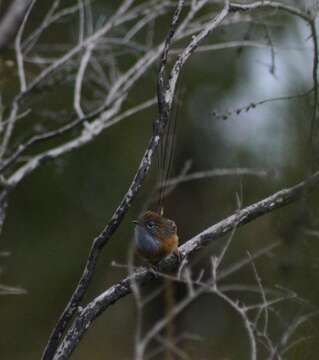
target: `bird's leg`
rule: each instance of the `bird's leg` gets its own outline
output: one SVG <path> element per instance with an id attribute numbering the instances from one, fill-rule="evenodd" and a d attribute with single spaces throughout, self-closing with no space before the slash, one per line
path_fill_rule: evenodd
<path id="1" fill-rule="evenodd" d="M 174 254 L 177 258 L 178 263 L 181 263 L 182 259 L 182 255 L 178 248 L 176 248 L 173 252 Z"/>
<path id="2" fill-rule="evenodd" d="M 151 272 L 155 278 L 158 278 L 159 276 L 159 270 L 158 263 L 156 263 L 146 262 L 146 266 L 147 270 Z"/>

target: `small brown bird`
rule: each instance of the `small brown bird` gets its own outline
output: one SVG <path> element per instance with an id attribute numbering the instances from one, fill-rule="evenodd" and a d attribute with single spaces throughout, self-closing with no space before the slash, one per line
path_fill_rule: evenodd
<path id="1" fill-rule="evenodd" d="M 132 221 L 136 224 L 134 238 L 136 249 L 139 255 L 154 265 L 173 252 L 179 257 L 178 246 L 179 241 L 177 233 L 177 227 L 174 221 L 166 218 L 153 211 L 146 211 L 142 217 L 138 220 Z"/>

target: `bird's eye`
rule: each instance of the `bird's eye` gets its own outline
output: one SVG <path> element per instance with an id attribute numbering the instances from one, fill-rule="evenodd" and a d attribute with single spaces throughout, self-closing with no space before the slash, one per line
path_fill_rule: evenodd
<path id="1" fill-rule="evenodd" d="M 150 229 L 154 228 L 155 224 L 154 221 L 150 221 L 148 222 L 147 223 L 147 227 Z"/>

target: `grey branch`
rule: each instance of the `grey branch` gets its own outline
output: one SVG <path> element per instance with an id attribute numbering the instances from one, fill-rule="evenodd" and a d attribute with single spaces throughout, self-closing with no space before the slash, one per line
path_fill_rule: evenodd
<path id="1" fill-rule="evenodd" d="M 11 42 L 17 33 L 20 26 L 31 2 L 31 0 L 16 0 L 11 3 L 6 13 L 0 20 L 0 51 L 9 46 Z"/>
<path id="2" fill-rule="evenodd" d="M 84 271 L 73 294 L 49 340 L 44 359 L 52 359 L 66 329 L 80 304 L 92 278 L 98 258 L 102 250 L 119 226 L 135 196 L 141 187 L 150 167 L 152 158 L 165 128 L 172 105 L 177 81 L 184 65 L 205 38 L 235 12 L 246 12 L 263 8 L 284 11 L 301 18 L 311 26 L 314 49 L 318 49 L 313 17 L 296 8 L 273 1 L 258 1 L 248 4 L 239 4 L 221 1 L 222 10 L 210 13 L 206 18 L 196 18 L 205 5 L 210 4 L 210 0 L 186 1 L 174 1 L 152 0 L 134 4 L 134 0 L 122 0 L 116 12 L 100 27 L 88 34 L 83 34 L 83 27 L 77 43 L 70 48 L 63 49 L 60 57 L 53 59 L 38 58 L 40 64 L 45 65 L 35 76 L 25 73 L 24 63 L 35 57 L 30 54 L 44 31 L 52 24 L 69 15 L 81 10 L 81 6 L 74 6 L 58 11 L 60 0 L 55 0 L 41 24 L 23 41 L 23 30 L 31 12 L 30 5 L 36 0 L 14 0 L 0 23 L 0 51 L 2 38 L 9 39 L 17 34 L 15 47 L 20 85 L 20 89 L 8 107 L 7 118 L 2 120 L 0 131 L 3 135 L 0 151 L 1 161 L 0 165 L 1 183 L 4 189 L 1 194 L 1 210 L 9 191 L 17 185 L 29 174 L 39 167 L 47 160 L 56 158 L 87 144 L 98 136 L 101 132 L 123 119 L 154 104 L 152 99 L 123 112 L 122 106 L 129 92 L 136 83 L 159 58 L 160 68 L 158 80 L 159 119 L 154 121 L 153 132 L 134 178 L 106 227 L 93 242 Z M 53 88 L 50 82 L 53 74 L 72 78 L 75 68 L 79 69 L 75 80 L 74 107 L 79 116 L 71 118 L 59 128 L 39 134 L 35 133 L 17 148 L 13 148 L 12 139 L 18 122 L 24 115 L 23 105 L 43 87 Z M 291 188 L 288 195 L 284 192 L 278 192 L 274 199 L 267 198 L 265 204 L 259 203 L 237 212 L 232 216 L 191 240 L 181 247 L 182 254 L 187 255 L 214 239 L 254 218 L 286 204 L 300 195 L 297 189 Z M 170 10 L 177 2 L 177 6 L 165 42 L 160 42 L 149 48 L 138 43 L 135 35 L 156 18 Z M 109 289 L 108 295 L 103 294 L 92 304 L 92 309 L 86 307 L 75 318 L 88 326 L 92 320 L 112 302 L 131 292 L 129 280 L 125 279 L 121 283 Z M 142 54 L 131 67 L 122 72 L 116 64 L 116 59 L 112 46 L 117 46 L 113 32 L 124 24 L 130 27 L 125 37 L 118 42 L 125 50 L 130 49 Z M 103 80 L 105 94 L 100 90 L 101 103 L 88 109 L 82 85 L 95 76 L 98 70 Z M 84 332 L 76 337 L 72 326 L 60 347 L 60 355 L 56 358 L 64 358 L 65 354 L 70 354 Z M 36 153 L 30 151 L 37 144 L 60 137 L 67 134 L 67 139 L 61 144 L 48 146 L 44 152 Z M 186 44 L 168 72 L 167 60 L 172 52 L 172 44 L 181 40 Z M 109 50 L 108 73 L 104 73 L 99 66 L 100 59 L 94 55 L 106 45 Z M 144 269 L 134 275 L 139 284 L 151 279 L 152 275 Z M 314 51 L 313 81 L 315 99 L 317 96 L 317 51 Z M 172 269 L 177 265 L 169 259 L 163 265 L 166 270 L 171 261 Z M 32 154 L 27 161 L 20 165 L 23 156 L 28 155 L 27 151 Z M 69 134 L 84 126 L 82 131 L 73 137 Z M 67 350 L 66 345 L 68 338 L 72 340 Z M 179 15 L 187 9 L 182 21 Z M 316 112 L 317 100 L 315 100 L 314 115 Z M 301 184 L 302 189 L 307 188 L 306 184 Z"/>
<path id="3" fill-rule="evenodd" d="M 292 187 L 281 190 L 266 198 L 235 212 L 235 213 L 225 219 L 203 231 L 178 248 L 184 259 L 203 247 L 220 238 L 238 227 L 246 224 L 260 217 L 295 201 L 308 192 L 313 190 L 319 182 L 319 171 L 307 179 Z M 131 276 L 125 278 L 105 291 L 80 310 L 58 349 L 54 359 L 57 360 L 67 359 L 73 351 L 94 320 L 111 305 L 132 292 L 131 285 L 133 275 L 135 283 L 142 286 L 154 279 L 154 273 L 144 268 L 140 268 Z M 160 272 L 170 272 L 178 269 L 178 260 L 174 254 L 161 262 L 159 266 Z"/>
<path id="4" fill-rule="evenodd" d="M 85 268 L 78 284 L 51 337 L 43 359 L 64 359 L 70 355 L 86 329 L 99 313 L 110 304 L 131 291 L 128 278 L 111 289 L 107 296 L 102 295 L 77 315 L 74 325 L 70 328 L 56 352 L 57 347 L 69 322 L 73 316 L 85 293 L 92 278 L 98 258 L 102 250 L 118 227 L 126 213 L 132 201 L 141 187 L 150 167 L 152 158 L 167 123 L 174 97 L 177 82 L 183 67 L 200 43 L 233 12 L 247 11 L 262 8 L 270 8 L 287 11 L 309 22 L 309 18 L 297 9 L 274 2 L 265 1 L 257 2 L 248 5 L 234 4 L 226 1 L 222 10 L 215 15 L 199 29 L 198 33 L 193 36 L 168 72 L 166 68 L 167 57 L 174 35 L 179 39 L 183 38 L 182 30 L 186 27 L 196 13 L 207 1 L 203 0 L 191 7 L 180 26 L 178 26 L 178 22 L 184 1 L 180 0 L 178 4 L 171 23 L 165 43 L 157 46 L 143 57 L 128 71 L 122 75 L 114 73 L 114 77 L 118 77 L 107 95 L 106 104 L 110 104 L 119 99 L 131 87 L 142 68 L 142 73 L 162 54 L 158 79 L 158 89 L 159 119 L 154 122 L 153 133 L 135 176 L 128 190 L 104 230 L 93 242 Z M 187 255 L 214 239 L 233 229 L 235 226 L 239 226 L 278 207 L 288 204 L 295 197 L 299 195 L 298 188 L 292 188 L 288 195 L 283 191 L 278 193 L 273 196 L 240 211 L 216 226 L 202 233 L 181 247 L 181 254 Z M 131 1 L 125 1 L 113 17 L 111 21 L 95 34 L 89 37 L 64 56 L 43 71 L 29 86 L 22 96 L 29 92 L 51 73 L 63 65 L 91 43 L 95 43 L 111 29 L 113 25 L 122 22 L 118 16 L 131 5 Z M 142 282 L 153 277 L 147 271 L 143 270 L 137 275 L 137 280 Z M 169 258 L 164 264 L 167 270 L 170 262 L 173 269 L 177 262 Z M 31 171 L 39 164 L 35 164 Z M 306 187 L 302 183 L 302 188 Z"/>

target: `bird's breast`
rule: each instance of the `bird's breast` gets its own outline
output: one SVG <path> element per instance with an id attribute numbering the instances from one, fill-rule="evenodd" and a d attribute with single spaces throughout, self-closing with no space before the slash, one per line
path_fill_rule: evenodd
<path id="1" fill-rule="evenodd" d="M 162 250 L 166 255 L 172 252 L 177 249 L 179 240 L 177 234 L 173 234 L 164 241 L 162 241 L 162 246 L 161 244 Z"/>

